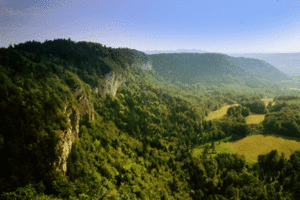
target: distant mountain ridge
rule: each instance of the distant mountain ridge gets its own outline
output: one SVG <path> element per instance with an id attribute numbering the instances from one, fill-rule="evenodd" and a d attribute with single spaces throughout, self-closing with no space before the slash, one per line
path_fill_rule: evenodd
<path id="1" fill-rule="evenodd" d="M 266 62 L 266 61 L 250 58 L 239 57 L 235 58 L 231 57 L 230 58 L 234 64 L 235 63 L 237 66 L 241 67 L 253 75 L 257 77 L 261 77 L 271 81 L 281 81 L 289 78 L 282 72 L 272 65 Z"/>
<path id="2" fill-rule="evenodd" d="M 253 58 L 263 60 L 269 63 L 277 68 L 281 71 L 289 75 L 300 75 L 300 52 L 296 53 L 257 53 L 237 54 L 227 54 L 234 57 L 238 57 Z"/>
<path id="3" fill-rule="evenodd" d="M 144 52 L 149 55 L 153 54 L 168 53 L 207 53 L 209 52 L 197 49 L 179 49 L 175 50 L 157 50 L 149 51 L 151 50 L 145 51 Z"/>
<path id="4" fill-rule="evenodd" d="M 272 65 L 284 73 L 293 76 L 299 76 L 300 74 L 300 52 L 295 52 L 297 53 L 225 53 L 228 55 L 234 57 L 254 58 L 255 59 L 263 60 Z M 197 49 L 178 49 L 176 50 L 162 50 L 144 51 L 144 53 L 149 54 L 147 55 L 166 53 L 213 53 L 215 52 L 211 52 Z"/>
<path id="5" fill-rule="evenodd" d="M 290 79 L 285 74 L 281 72 L 273 66 L 266 62 L 261 60 L 245 58 L 236 58 L 229 56 L 225 54 L 213 53 L 174 53 L 170 54 L 160 54 L 148 55 L 152 61 L 153 68 L 158 71 L 165 76 L 172 77 L 172 79 L 176 79 L 185 82 L 193 82 L 202 79 L 207 79 L 207 77 L 212 77 L 215 79 L 219 79 L 222 77 L 227 77 L 227 79 L 234 77 L 239 79 L 244 78 L 261 78 L 265 79 L 269 81 L 280 81 Z"/>

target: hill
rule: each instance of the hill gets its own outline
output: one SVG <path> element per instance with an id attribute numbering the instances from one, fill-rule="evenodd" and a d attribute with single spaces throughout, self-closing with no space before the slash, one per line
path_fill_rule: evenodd
<path id="1" fill-rule="evenodd" d="M 264 79 L 277 82 L 279 81 L 291 79 L 289 77 L 275 67 L 265 61 L 256 59 L 247 58 L 239 57 L 235 58 L 231 57 L 232 62 L 236 65 L 244 69 L 256 77 L 264 78 Z"/>
<path id="2" fill-rule="evenodd" d="M 128 198 L 171 199 L 175 196 L 192 199 L 186 182 L 180 178 L 180 174 L 186 177 L 191 175 L 181 170 L 176 176 L 176 170 L 188 157 L 188 150 L 186 144 L 190 142 L 202 128 L 201 121 L 209 110 L 221 103 L 219 102 L 207 102 L 209 98 L 203 97 L 192 104 L 193 100 L 182 96 L 164 88 L 164 84 L 152 77 L 151 70 L 145 67 L 145 54 L 136 50 L 108 48 L 99 44 L 61 39 L 51 41 L 41 42 L 30 41 L 7 48 L 0 48 L 0 112 L 5 114 L 0 116 L 0 154 L 3 162 L 0 163 L 0 194 L 2 199 L 35 198 L 47 199 L 56 198 L 94 198 L 107 199 L 113 196 L 117 198 Z M 155 89 L 154 83 L 161 87 Z M 211 196 L 208 192 L 205 196 Z"/>
<path id="3" fill-rule="evenodd" d="M 299 132 L 298 108 L 292 104 L 287 108 L 282 108 L 288 105 L 281 102 L 267 109 L 261 99 L 264 95 L 294 93 L 299 94 L 298 90 L 288 91 L 276 90 L 277 86 L 270 82 L 262 84 L 244 69 L 232 63 L 228 55 L 216 54 L 203 54 L 203 60 L 198 60 L 199 54 L 168 55 L 162 58 L 154 59 L 142 52 L 133 49 L 119 48 L 111 48 L 95 43 L 57 39 L 57 40 L 41 42 L 31 41 L 0 49 L 0 157 L 0 199 L 188 199 L 228 199 L 252 197 L 256 199 L 295 198 L 300 190 L 297 184 L 299 152 L 293 153 L 289 160 L 268 159 L 269 155 L 260 157 L 258 165 L 250 169 L 246 168 L 244 157 L 236 154 L 219 154 L 214 157 L 210 157 L 204 154 L 194 159 L 191 154 L 193 148 L 199 145 L 207 145 L 228 138 L 239 139 L 247 136 L 253 131 L 259 132 L 260 125 L 253 127 L 246 124 L 244 116 L 251 111 L 269 112 L 262 126 L 288 135 L 286 125 Z M 212 121 L 206 121 L 205 117 L 211 112 L 235 101 L 245 107 L 232 108 L 228 117 Z M 165 73 L 164 65 L 157 65 L 168 57 L 167 65 L 178 78 L 175 85 L 160 77 L 173 78 Z M 245 77 L 253 77 L 254 84 L 246 86 Z M 210 77 L 224 87 L 208 84 Z M 203 70 L 206 80 L 201 82 L 199 68 Z M 228 82 L 245 83 L 231 88 Z M 271 160 L 274 167 L 271 171 L 266 163 Z M 276 120 L 282 116 L 286 117 L 282 121 Z M 293 95 L 287 98 L 297 100 Z M 288 97 L 278 97 L 279 101 Z M 192 78 L 192 84 L 186 83 Z M 243 93 L 236 93 L 237 88 Z M 288 122 L 291 116 L 294 121 Z M 171 63 L 176 70 L 172 70 Z"/>
<path id="4" fill-rule="evenodd" d="M 248 54 L 230 54 L 231 56 L 238 57 L 252 58 L 266 61 L 267 62 L 274 66 L 282 72 L 286 74 L 294 76 L 295 75 L 300 75 L 300 53 L 264 53 L 266 54 L 260 53 L 250 53 Z"/>
<path id="5" fill-rule="evenodd" d="M 196 82 L 198 77 L 218 76 L 222 75 L 243 76 L 247 76 L 247 72 L 243 69 L 234 65 L 228 60 L 228 56 L 223 54 L 203 53 L 205 54 L 191 53 L 178 53 L 174 54 L 161 54 L 149 55 L 150 59 L 152 60 L 152 64 L 154 69 L 161 74 L 166 75 L 164 76 L 173 80 L 177 80 L 185 82 Z"/>
<path id="6" fill-rule="evenodd" d="M 149 55 L 153 54 L 168 53 L 207 53 L 207 52 L 202 50 L 196 49 L 179 49 L 175 50 L 158 50 L 148 51 L 144 51 L 145 53 Z"/>
<path id="7" fill-rule="evenodd" d="M 180 81 L 188 83 L 193 83 L 204 82 L 207 84 L 234 84 L 245 85 L 258 88 L 262 84 L 266 85 L 268 81 L 279 81 L 289 79 L 289 78 L 274 67 L 264 61 L 252 59 L 238 58 L 231 57 L 224 54 L 206 53 L 199 54 L 197 53 L 179 53 L 174 54 L 163 54 L 149 55 L 149 57 L 152 61 L 152 65 L 155 71 L 156 71 L 163 75 L 166 79 L 174 81 Z M 264 78 L 266 82 L 258 79 Z"/>

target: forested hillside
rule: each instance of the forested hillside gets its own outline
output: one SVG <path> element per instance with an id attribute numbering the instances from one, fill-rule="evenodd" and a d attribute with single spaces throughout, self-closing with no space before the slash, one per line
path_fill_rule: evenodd
<path id="1" fill-rule="evenodd" d="M 238 84 L 257 88 L 260 83 L 266 87 L 270 81 L 276 81 L 276 82 L 290 79 L 285 74 L 281 72 L 273 66 L 261 60 L 245 58 L 235 58 L 224 54 L 208 53 L 204 53 L 200 54 L 196 53 L 174 53 L 172 54 L 162 54 L 148 55 L 152 60 L 152 64 L 155 70 L 159 72 L 166 78 L 173 81 L 179 81 L 187 83 L 197 83 L 205 81 L 208 84 L 218 84 L 219 86 L 222 84 Z M 256 81 L 256 85 L 252 83 Z"/>
<path id="2" fill-rule="evenodd" d="M 281 71 L 286 74 L 294 76 L 295 75 L 299 75 L 300 73 L 300 54 L 299 52 L 297 53 L 255 53 L 235 54 L 230 54 L 231 56 L 238 57 L 253 58 L 263 60 L 278 68 Z"/>
<path id="3" fill-rule="evenodd" d="M 168 55 L 162 59 L 158 54 L 149 56 L 136 50 L 108 48 L 99 44 L 87 42 L 75 42 L 62 39 L 42 43 L 32 41 L 0 49 L 0 156 L 0 194 L 2 199 L 297 199 L 300 189 L 300 153 L 295 151 L 290 158 L 278 155 L 277 150 L 258 157 L 258 163 L 250 166 L 241 155 L 221 153 L 213 156 L 208 152 L 219 141 L 233 141 L 261 131 L 278 131 L 274 127 L 278 126 L 287 131 L 291 126 L 297 135 L 299 131 L 299 123 L 296 103 L 286 103 L 284 98 L 292 98 L 297 101 L 297 96 L 277 96 L 275 106 L 266 106 L 261 99 L 266 95 L 271 96 L 292 94 L 300 96 L 298 91 L 281 91 L 280 86 L 269 82 L 262 84 L 247 74 L 246 70 L 230 63 L 227 55 L 207 54 L 199 64 L 197 55 L 184 54 Z M 224 104 L 241 104 L 230 109 L 224 118 L 206 122 L 205 117 L 212 111 L 220 109 Z M 252 113 L 263 113 L 268 115 L 262 125 L 252 126 L 245 124 L 245 117 Z M 222 77 L 225 82 L 217 81 L 223 88 L 199 79 L 195 82 L 188 82 L 194 74 L 200 77 L 202 73 L 211 76 Z M 207 145 L 206 149 L 200 156 L 192 157 L 192 150 L 199 145 Z M 273 121 L 283 113 L 287 116 L 278 124 Z M 179 78 L 176 83 L 166 76 L 167 72 Z M 249 81 L 239 85 L 241 77 L 248 77 Z M 226 75 L 234 78 L 233 83 L 226 81 Z M 234 83 L 234 88 L 224 87 Z M 220 69 L 225 63 L 228 68 Z M 163 65 L 165 60 L 169 65 Z M 291 118 L 291 123 L 285 123 Z"/>
<path id="4" fill-rule="evenodd" d="M 223 54 L 203 53 L 204 54 L 186 53 L 175 53 L 171 54 L 160 54 L 148 55 L 153 60 L 152 64 L 155 70 L 166 76 L 170 76 L 171 79 L 176 79 L 183 82 L 194 83 L 198 83 L 196 78 L 201 77 L 224 75 L 243 76 L 247 76 L 247 71 L 239 67 L 234 65 L 226 59 L 228 56 Z M 214 81 L 217 82 L 217 80 Z"/>
<path id="5" fill-rule="evenodd" d="M 265 61 L 251 58 L 245 58 L 241 57 L 235 58 L 231 57 L 232 62 L 236 65 L 244 69 L 256 77 L 264 78 L 264 79 L 277 82 L 290 79 L 287 75 L 280 71 L 275 67 Z"/>

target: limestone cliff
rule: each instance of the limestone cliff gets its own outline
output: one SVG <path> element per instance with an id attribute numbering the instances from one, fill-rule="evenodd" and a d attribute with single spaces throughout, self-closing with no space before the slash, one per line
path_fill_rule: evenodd
<path id="1" fill-rule="evenodd" d="M 81 121 L 83 119 L 89 120 L 87 121 L 91 122 L 94 122 L 94 108 L 93 106 L 88 99 L 83 93 L 82 89 L 78 86 L 75 90 L 73 94 L 73 97 L 76 98 L 79 104 L 79 112 Z"/>
<path id="2" fill-rule="evenodd" d="M 67 116 L 67 119 L 68 127 L 66 131 L 60 133 L 61 140 L 59 142 L 57 147 L 60 152 L 60 156 L 58 158 L 58 162 L 54 164 L 56 165 L 56 170 L 63 172 L 63 174 L 65 174 L 67 170 L 67 161 L 69 154 L 70 154 L 73 142 L 78 138 L 79 130 L 79 125 L 80 117 L 79 112 L 75 109 L 71 107 L 69 107 L 69 103 L 67 103 L 64 108 L 64 112 Z"/>
<path id="3" fill-rule="evenodd" d="M 79 126 L 80 120 L 87 120 L 91 122 L 94 122 L 94 109 L 92 105 L 90 105 L 90 103 L 88 99 L 83 93 L 82 89 L 78 86 L 73 93 L 73 97 L 77 99 L 79 107 L 77 108 L 70 106 L 69 102 L 68 101 L 64 107 L 64 112 L 66 115 L 67 119 L 68 127 L 66 131 L 61 131 L 60 135 L 61 139 L 57 147 L 60 153 L 57 163 L 55 163 L 57 172 L 58 171 L 60 171 L 65 175 L 67 171 L 67 160 L 69 155 L 71 151 L 73 142 L 79 137 Z"/>
<path id="4" fill-rule="evenodd" d="M 151 61 L 146 62 L 148 63 L 143 63 L 141 64 L 141 68 L 146 71 L 149 71 L 153 69 L 153 67 Z"/>
<path id="5" fill-rule="evenodd" d="M 126 79 L 126 75 L 125 75 L 121 73 L 117 73 L 113 71 L 107 73 L 105 77 L 102 79 L 97 90 L 94 90 L 98 93 L 99 91 L 100 95 L 105 96 L 106 94 L 110 94 L 113 96 L 115 96 L 118 90 L 123 87 L 125 86 Z"/>

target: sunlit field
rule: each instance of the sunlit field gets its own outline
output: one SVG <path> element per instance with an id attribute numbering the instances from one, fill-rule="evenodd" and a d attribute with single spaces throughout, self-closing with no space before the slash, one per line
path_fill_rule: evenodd
<path id="1" fill-rule="evenodd" d="M 222 108 L 211 113 L 205 118 L 207 121 L 220 118 L 226 115 L 227 114 L 227 110 L 232 106 L 237 106 L 240 104 L 235 104 L 231 105 L 226 105 L 222 107 Z"/>
<path id="2" fill-rule="evenodd" d="M 260 99 L 265 103 L 266 107 L 270 101 L 271 103 L 273 100 L 273 98 L 269 98 L 265 97 L 266 98 Z M 271 104 L 273 105 L 276 103 L 274 102 Z"/>
<path id="3" fill-rule="evenodd" d="M 240 140 L 233 142 L 220 142 L 222 143 L 216 142 L 215 147 L 216 153 L 235 153 L 246 156 L 244 157 L 248 163 L 252 163 L 257 162 L 258 155 L 266 154 L 273 150 L 277 150 L 279 154 L 284 153 L 287 158 L 295 151 L 300 149 L 300 139 L 297 138 L 287 137 L 276 135 L 263 135 L 259 134 L 261 135 L 256 135 L 248 136 Z M 204 148 L 198 148 L 193 151 L 193 156 L 199 156 L 203 152 Z"/>
<path id="4" fill-rule="evenodd" d="M 246 124 L 258 124 L 262 122 L 264 120 L 265 116 L 264 114 L 252 114 L 254 115 L 250 115 L 246 117 Z"/>

